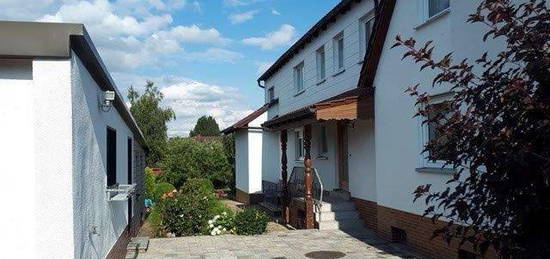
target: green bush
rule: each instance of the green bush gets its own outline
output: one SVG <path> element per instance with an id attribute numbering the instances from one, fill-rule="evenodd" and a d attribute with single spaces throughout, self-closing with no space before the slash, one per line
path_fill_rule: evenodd
<path id="1" fill-rule="evenodd" d="M 224 188 L 230 185 L 231 179 L 231 165 L 229 161 L 225 146 L 222 140 L 198 141 L 188 138 L 178 138 L 170 138 L 167 144 L 167 151 L 163 159 L 160 163 L 160 167 L 165 169 L 166 173 L 160 176 L 161 178 L 179 188 L 185 183 L 187 179 L 194 178 L 201 178 L 208 179 L 215 184 L 217 188 Z"/>
<path id="2" fill-rule="evenodd" d="M 153 200 L 154 199 L 154 195 L 153 195 L 155 187 L 155 176 L 153 173 L 152 169 L 148 167 L 146 167 L 145 170 L 145 178 L 144 182 L 145 188 L 145 198 Z"/>
<path id="3" fill-rule="evenodd" d="M 234 233 L 234 224 L 235 214 L 231 211 L 227 212 L 225 211 L 223 212 L 215 215 L 212 219 L 208 221 L 208 229 L 209 233 L 213 236 L 218 235 L 229 233 Z"/>
<path id="4" fill-rule="evenodd" d="M 172 191 L 176 189 L 173 185 L 169 183 L 163 182 L 164 183 L 159 183 L 155 185 L 152 197 L 154 202 L 156 202 L 160 201 L 163 195 L 164 194 Z"/>
<path id="5" fill-rule="evenodd" d="M 163 230 L 161 211 L 160 212 L 159 206 L 153 206 L 149 214 L 147 219 L 149 222 L 154 233 L 154 237 L 160 237 L 164 235 L 164 228 Z"/>
<path id="6" fill-rule="evenodd" d="M 214 196 L 212 183 L 208 180 L 204 179 L 189 179 L 182 187 L 180 191 L 163 199 L 160 203 L 162 210 L 163 225 L 167 231 L 178 236 L 189 236 L 209 233 L 208 226 L 208 220 L 212 219 L 217 213 L 222 213 L 223 204 Z"/>
<path id="7" fill-rule="evenodd" d="M 266 229 L 269 218 L 264 212 L 256 209 L 248 208 L 236 214 L 235 221 L 235 229 L 237 234 L 242 235 L 258 235 L 264 233 Z"/>

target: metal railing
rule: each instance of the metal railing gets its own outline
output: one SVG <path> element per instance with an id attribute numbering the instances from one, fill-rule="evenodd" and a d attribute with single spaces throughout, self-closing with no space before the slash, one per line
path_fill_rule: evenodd
<path id="1" fill-rule="evenodd" d="M 291 199 L 298 198 L 305 198 L 305 183 L 304 185 L 305 167 L 294 167 L 288 182 L 289 194 Z M 323 201 L 323 195 L 324 189 L 322 181 L 317 169 L 313 168 L 313 188 L 312 192 L 315 209 L 315 213 L 319 213 L 319 220 Z"/>

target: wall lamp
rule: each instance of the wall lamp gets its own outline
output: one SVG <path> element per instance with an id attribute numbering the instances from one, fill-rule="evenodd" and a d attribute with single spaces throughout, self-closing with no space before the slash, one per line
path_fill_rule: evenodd
<path id="1" fill-rule="evenodd" d="M 100 101 L 100 107 L 103 112 L 108 112 L 111 110 L 114 100 L 115 102 L 116 97 L 116 93 L 113 91 L 105 91 Z"/>

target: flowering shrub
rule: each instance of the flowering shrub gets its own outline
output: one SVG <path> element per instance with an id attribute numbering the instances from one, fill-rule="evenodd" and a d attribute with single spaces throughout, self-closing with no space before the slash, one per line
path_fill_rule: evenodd
<path id="1" fill-rule="evenodd" d="M 224 211 L 220 214 L 216 215 L 210 220 L 208 222 L 209 226 L 208 227 L 210 234 L 210 235 L 214 236 L 224 234 L 230 233 L 230 234 L 234 233 L 234 214 L 230 212 L 230 213 Z"/>
<path id="2" fill-rule="evenodd" d="M 235 217 L 235 232 L 239 235 L 258 235 L 264 233 L 266 229 L 269 218 L 264 212 L 256 209 L 248 208 L 238 213 Z"/>

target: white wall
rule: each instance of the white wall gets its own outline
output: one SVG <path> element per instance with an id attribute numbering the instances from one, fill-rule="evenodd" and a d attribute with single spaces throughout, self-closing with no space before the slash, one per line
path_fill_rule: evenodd
<path id="1" fill-rule="evenodd" d="M 376 202 L 377 195 L 376 182 L 375 147 L 374 124 L 374 120 L 357 120 L 352 127 L 348 127 L 349 159 L 348 163 L 349 169 L 349 185 L 351 196 L 357 198 Z"/>
<path id="2" fill-rule="evenodd" d="M 98 102 L 102 91 L 90 75 L 77 56 L 73 53 L 71 74 L 72 86 L 72 101 L 73 105 L 72 114 L 73 123 L 72 125 L 73 137 L 72 141 L 74 158 L 72 166 L 73 171 L 74 211 L 74 220 L 75 258 L 88 258 L 105 257 L 127 226 L 127 201 L 107 202 L 105 193 L 106 185 L 106 135 L 107 127 L 115 128 L 117 136 L 117 183 L 127 183 L 127 138 L 133 138 L 133 134 L 114 107 L 108 112 L 104 112 L 99 109 Z M 89 235 L 90 226 L 97 226 L 100 235 Z"/>
<path id="3" fill-rule="evenodd" d="M 335 23 L 329 25 L 328 30 L 321 32 L 319 37 L 315 38 L 300 51 L 276 73 L 265 82 L 265 94 L 267 103 L 267 89 L 274 86 L 275 96 L 279 98 L 279 102 L 278 109 L 269 109 L 269 118 L 275 116 L 273 113 L 283 114 L 326 99 L 356 87 L 358 82 L 360 71 L 362 66 L 361 62 L 365 56 L 360 55 L 359 34 L 359 20 L 373 9 L 373 0 L 365 0 L 355 6 L 347 13 L 343 16 L 339 17 Z M 334 76 L 333 59 L 333 37 L 343 31 L 344 33 L 344 64 L 345 72 L 341 74 Z M 317 86 L 316 57 L 316 51 L 325 44 L 326 66 L 327 81 Z M 304 60 L 304 86 L 305 92 L 297 96 L 294 89 L 293 78 L 293 68 Z"/>
<path id="4" fill-rule="evenodd" d="M 263 137 L 262 158 L 262 179 L 274 183 L 278 183 L 281 178 L 281 160 L 280 133 L 276 131 L 268 131 L 264 130 L 262 137 Z"/>
<path id="5" fill-rule="evenodd" d="M 409 59 L 400 61 L 405 49 L 401 48 L 389 49 L 394 42 L 395 35 L 400 34 L 403 38 L 414 37 L 420 45 L 429 40 L 434 40 L 434 57 L 441 57 L 453 50 L 458 61 L 467 56 L 472 60 L 476 59 L 480 53 L 494 49 L 496 43 L 485 44 L 481 43 L 482 34 L 479 25 L 473 25 L 466 22 L 467 14 L 474 12 L 479 1 L 469 1 L 451 0 L 451 8 L 449 13 L 438 18 L 415 29 L 415 27 L 422 24 L 419 13 L 419 5 L 422 0 L 401 0 L 397 3 L 375 80 L 375 116 L 376 184 L 378 204 L 397 209 L 415 213 L 422 213 L 424 207 L 422 202 L 413 203 L 413 192 L 417 186 L 425 184 L 432 184 L 434 188 L 441 188 L 451 175 L 440 173 L 419 173 L 414 170 L 421 166 L 422 159 L 420 155 L 422 148 L 420 119 L 412 119 L 415 112 L 414 98 L 404 94 L 404 88 L 420 82 L 420 91 L 424 90 L 434 95 L 448 90 L 441 87 L 431 88 L 431 81 L 435 73 L 427 70 L 419 73 L 419 66 Z"/>
<path id="6" fill-rule="evenodd" d="M 260 193 L 262 190 L 262 156 L 263 130 L 259 129 L 248 129 L 248 154 L 249 156 L 248 161 L 249 165 L 248 176 L 249 177 L 248 184 L 248 193 Z"/>
<path id="7" fill-rule="evenodd" d="M 249 188 L 249 175 L 248 171 L 249 167 L 248 159 L 249 155 L 248 144 L 248 133 L 246 129 L 240 129 L 235 132 L 235 162 L 236 184 L 236 188 L 242 191 L 247 192 Z"/>
<path id="8" fill-rule="evenodd" d="M 0 192 L 3 202 L 3 213 L 0 213 L 0 228 L 7 240 L 3 240 L 2 253 L 7 258 L 30 258 L 35 257 L 35 247 L 36 243 L 34 238 L 26 238 L 35 234 L 36 196 L 35 182 L 36 183 L 34 151 L 34 108 L 32 73 L 32 60 L 0 60 L 0 93 L 0 120 L 0 143 L 4 146 L 0 150 L 0 161 L 2 161 L 3 179 L 0 183 Z"/>

